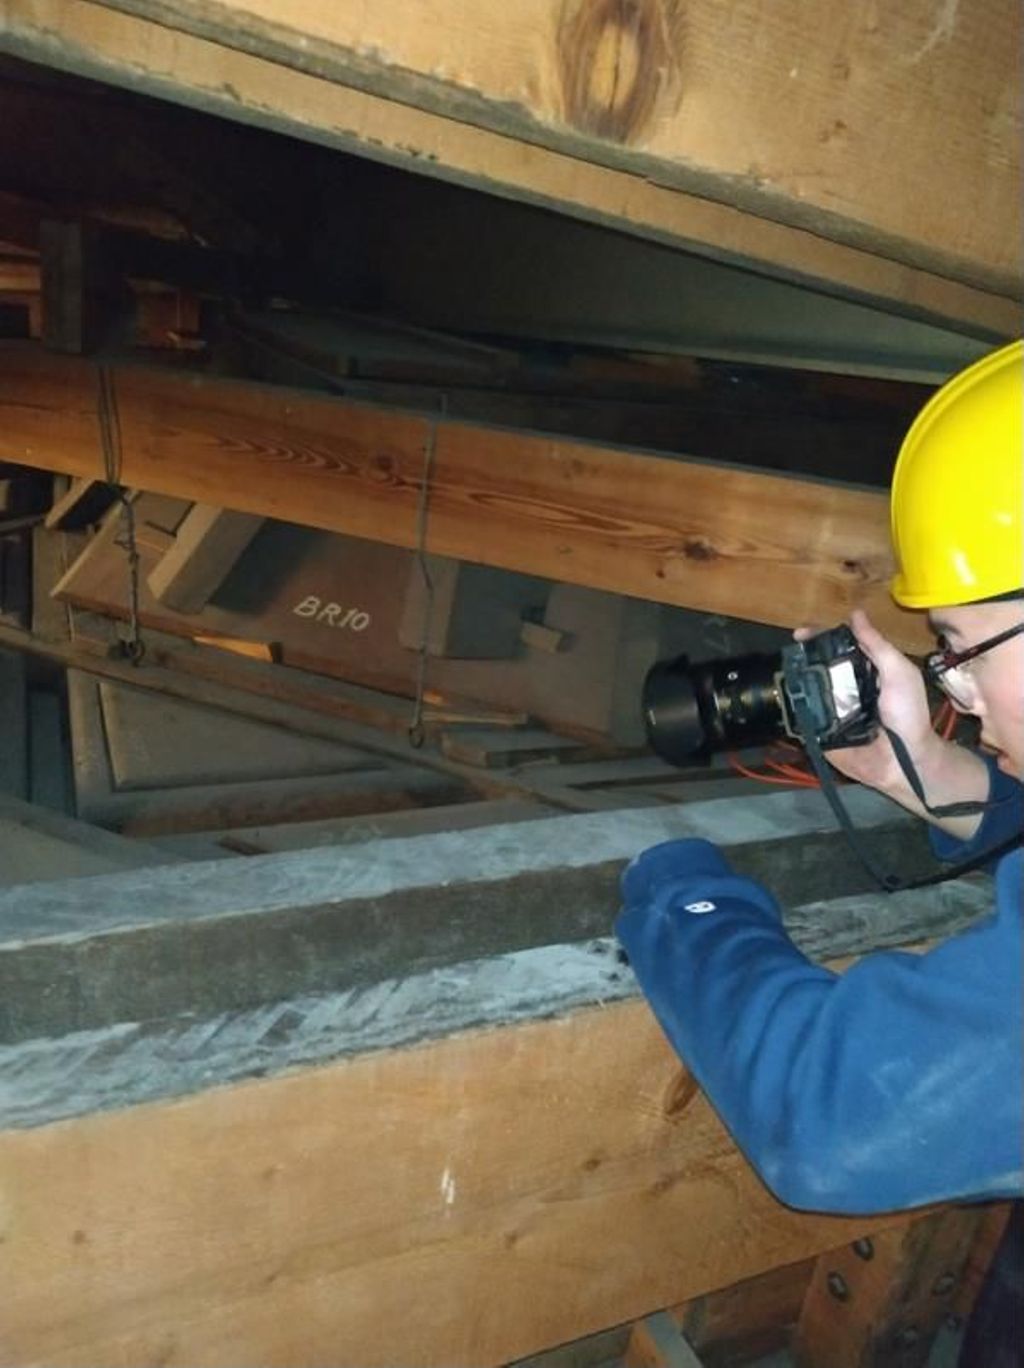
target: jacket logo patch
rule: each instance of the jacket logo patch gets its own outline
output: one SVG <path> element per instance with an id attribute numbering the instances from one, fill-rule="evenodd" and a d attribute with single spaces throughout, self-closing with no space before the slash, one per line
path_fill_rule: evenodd
<path id="1" fill-rule="evenodd" d="M 684 906 L 684 910 L 692 914 L 701 915 L 709 913 L 717 910 L 716 904 L 710 901 L 698 901 Z"/>

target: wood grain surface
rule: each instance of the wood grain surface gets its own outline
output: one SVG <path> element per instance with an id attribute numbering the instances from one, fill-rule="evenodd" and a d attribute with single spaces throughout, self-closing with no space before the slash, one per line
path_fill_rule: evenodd
<path id="1" fill-rule="evenodd" d="M 328 1362 L 363 1367 L 497 1365 L 843 1244 L 894 1220 L 823 1218 L 784 1209 L 762 1188 L 696 1090 L 681 1086 L 681 1070 L 644 1004 L 633 1002 L 580 1011 L 559 1019 L 483 1031 L 161 1103 L 0 1135 L 0 1364 L 9 1365 L 263 1365 L 278 1368 Z"/>
<path id="2" fill-rule="evenodd" d="M 837 622 L 863 604 L 899 645 L 923 650 L 927 639 L 922 617 L 897 609 L 888 596 L 890 561 L 887 496 L 854 488 L 759 473 L 736 467 L 649 456 L 567 440 L 438 420 L 288 390 L 119 366 L 114 377 L 121 431 L 120 478 L 125 485 L 407 547 L 417 545 L 420 490 L 429 464 L 426 551 L 627 595 L 784 626 Z M 0 348 L 0 457 L 82 478 L 104 473 L 96 412 L 97 369 L 90 363 L 13 345 Z"/>
<path id="3" fill-rule="evenodd" d="M 445 31 L 465 2 L 431 5 L 431 22 L 409 23 L 409 5 L 376 7 L 373 18 L 386 59 L 373 55 L 369 27 L 360 34 L 365 51 L 344 70 L 338 63 L 346 35 L 336 28 L 322 76 L 318 36 L 274 32 L 270 58 L 166 25 L 166 21 L 220 34 L 227 42 L 265 48 L 266 30 L 256 43 L 241 6 L 149 4 L 152 21 L 86 0 L 0 0 L 0 46 L 25 58 L 198 107 L 362 156 L 540 206 L 725 261 L 996 339 L 1014 334 L 1018 323 L 1019 272 L 965 259 L 966 233 L 993 231 L 992 242 L 1016 243 L 1014 195 L 1004 150 L 1017 138 L 1015 88 L 997 77 L 1014 50 L 1012 0 L 1001 0 L 981 39 L 996 68 L 972 87 L 966 115 L 950 114 L 932 65 L 948 45 L 937 40 L 916 70 L 903 71 L 902 59 L 928 40 L 924 0 L 865 37 L 866 57 L 854 43 L 855 64 L 843 53 L 850 20 L 839 15 L 837 71 L 850 70 L 843 80 L 823 70 L 811 79 L 781 46 L 795 37 L 804 53 L 812 36 L 827 31 L 817 9 L 793 26 L 799 0 L 764 10 L 765 27 L 750 34 L 752 5 L 745 5 L 730 33 L 733 8 L 695 7 L 727 24 L 717 38 L 733 63 L 735 43 L 770 41 L 748 98 L 710 47 L 704 53 L 711 67 L 680 105 L 679 117 L 708 137 L 729 139 L 721 165 L 743 154 L 739 175 L 717 170 L 694 175 L 681 154 L 676 162 L 577 132 L 558 137 L 538 118 L 525 131 L 518 116 L 506 132 L 466 121 L 467 88 L 442 56 L 432 81 L 402 70 L 381 16 L 399 15 L 413 39 L 472 44 L 508 61 L 509 35 L 527 48 L 544 82 L 557 80 L 552 5 L 539 28 L 527 28 L 542 3 L 475 12 L 458 35 Z M 920 241 L 925 221 L 885 233 L 822 207 L 848 182 L 879 182 L 870 195 L 876 208 L 889 201 L 912 220 L 918 204 L 934 204 L 933 186 L 945 186 L 944 227 L 953 237 L 938 254 Z M 985 220 L 957 179 L 979 137 L 998 167 L 979 199 L 1006 196 Z M 928 95 L 923 109 L 895 99 L 909 125 L 879 118 L 887 92 L 877 79 L 879 53 L 893 55 L 881 68 L 896 98 L 901 78 Z M 470 116 L 506 116 L 534 98 L 525 59 L 520 65 L 523 89 L 506 106 L 492 88 L 476 98 Z M 785 127 L 812 135 L 786 151 L 814 153 L 775 167 L 770 131 L 781 111 Z M 824 121 L 833 78 L 853 92 L 857 117 Z M 931 158 L 933 92 L 943 95 L 940 128 L 954 132 Z M 344 26 L 367 7 L 320 5 L 319 18 Z M 609 47 L 600 43 L 598 65 L 607 75 Z M 794 184 L 765 192 L 773 174 Z M 830 151 L 814 142 L 815 116 Z M 390 95 L 372 93 L 382 71 Z M 958 40 L 950 60 L 963 61 L 963 42 Z M 1011 40 L 1001 49 L 997 35 L 1009 26 Z M 395 74 L 413 84 L 399 92 Z M 953 189 L 942 171 L 954 165 Z M 699 49 L 687 48 L 688 67 Z"/>

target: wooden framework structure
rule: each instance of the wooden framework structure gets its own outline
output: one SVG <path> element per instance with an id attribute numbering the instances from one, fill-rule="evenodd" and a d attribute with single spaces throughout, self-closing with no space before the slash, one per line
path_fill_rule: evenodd
<path id="1" fill-rule="evenodd" d="M 302 387 L 321 353 L 291 349 L 263 385 L 202 364 L 201 300 L 266 273 L 265 304 L 298 278 L 236 205 L 191 184 L 170 154 L 155 168 L 203 229 L 184 239 L 165 206 L 119 211 L 0 184 L 0 300 L 25 308 L 31 340 L 0 342 L 0 463 L 75 481 L 48 512 L 16 517 L 4 532 L 35 543 L 33 630 L 0 624 L 0 643 L 86 675 L 332 743 L 339 772 L 278 781 L 242 819 L 243 783 L 184 786 L 163 806 L 111 781 L 90 794 L 104 831 L 11 798 L 0 818 L 45 852 L 74 847 L 69 879 L 0 890 L 0 1364 L 95 1365 L 506 1365 L 594 1335 L 588 1354 L 635 1365 L 734 1364 L 788 1339 L 802 1368 L 920 1368 L 942 1316 L 967 1313 L 1006 1217 L 1001 1207 L 843 1219 L 786 1210 L 762 1187 L 662 1038 L 607 936 L 621 861 L 669 834 L 710 834 L 786 899 L 796 940 L 836 968 L 879 945 L 920 946 L 983 915 L 988 893 L 973 882 L 884 904 L 855 881 L 819 795 L 790 794 L 701 805 L 640 758 L 611 767 L 581 739 L 518 731 L 508 709 L 486 733 L 474 700 L 439 695 L 446 734 L 412 755 L 407 701 L 338 680 L 296 681 L 271 641 L 150 636 L 142 668 L 116 655 L 109 629 L 65 593 L 57 536 L 76 537 L 110 507 L 109 483 L 193 504 L 175 532 L 155 529 L 149 592 L 162 611 L 198 614 L 270 518 L 495 570 L 778 627 L 838 619 L 862 602 L 907 650 L 924 645 L 923 624 L 890 605 L 886 499 L 852 439 L 830 466 L 693 458 L 673 433 L 700 379 L 680 364 L 678 404 L 638 438 L 529 421 L 537 396 L 474 393 L 474 375 L 507 359 L 488 341 L 418 337 L 460 363 L 439 385 L 425 362 L 334 394 Z M 1018 328 L 1021 291 L 1019 6 L 1004 0 L 980 7 L 698 0 L 444 0 L 364 5 L 296 0 L 0 0 L 0 51 L 22 59 L 546 210 L 962 335 L 975 348 Z M 106 292 L 132 298 L 134 345 L 164 349 L 159 362 L 97 350 Z M 852 803 L 887 851 L 922 859 L 907 823 L 861 794 Z M 525 616 L 514 640 L 555 658 L 572 631 Z M 326 852 L 275 825 L 297 797 Z M 391 803 L 384 829 L 360 845 L 346 823 Z M 618 357 L 597 383 L 636 382 L 644 367 Z M 465 809 L 458 833 L 425 819 L 428 805 Z M 458 652 L 447 621 L 436 652 Z"/>

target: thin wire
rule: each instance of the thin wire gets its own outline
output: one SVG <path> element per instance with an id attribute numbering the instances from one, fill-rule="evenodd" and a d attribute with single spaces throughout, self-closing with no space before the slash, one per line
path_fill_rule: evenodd
<path id="1" fill-rule="evenodd" d="M 125 536 L 117 541 L 126 551 L 129 575 L 129 633 L 127 641 L 122 643 L 122 650 L 132 664 L 139 665 L 146 650 L 141 635 L 139 609 L 140 587 L 140 558 L 137 545 L 134 502 L 121 484 L 122 460 L 122 439 L 118 404 L 113 372 L 110 367 L 100 364 L 97 369 L 98 383 L 97 411 L 106 482 L 114 492 L 120 504 Z"/>
<path id="2" fill-rule="evenodd" d="M 418 499 L 416 535 L 416 562 L 424 588 L 424 607 L 418 658 L 413 712 L 408 731 L 409 743 L 418 750 L 425 741 L 424 707 L 429 646 L 434 604 L 435 587 L 426 550 L 429 499 L 436 451 L 439 420 L 447 413 L 447 395 L 441 395 L 439 415 L 431 419 L 424 447 L 424 459 Z"/>

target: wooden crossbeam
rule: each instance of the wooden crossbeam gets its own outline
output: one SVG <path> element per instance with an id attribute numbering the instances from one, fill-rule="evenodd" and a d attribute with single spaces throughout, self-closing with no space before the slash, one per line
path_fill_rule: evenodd
<path id="1" fill-rule="evenodd" d="M 594 163 L 645 171 L 662 184 L 687 189 L 831 236 L 862 242 L 902 259 L 968 257 L 976 270 L 1018 275 L 1020 97 L 1003 104 L 1000 118 L 985 117 L 977 104 L 988 90 L 1015 90 L 1022 31 L 1020 7 L 1011 0 L 990 0 L 983 13 L 937 14 L 932 0 L 903 0 L 898 18 L 850 25 L 846 0 L 818 0 L 815 25 L 806 25 L 803 0 L 737 0 L 725 10 L 714 0 L 637 0 L 625 11 L 597 0 L 475 1 L 470 21 L 460 0 L 439 0 L 427 20 L 414 0 L 373 7 L 313 0 L 115 0 L 115 7 L 221 43 L 473 125 L 512 133 Z M 822 47 L 822 32 L 837 34 L 835 46 Z M 913 140 L 893 135 L 912 126 Z M 909 177 L 918 193 L 905 193 Z"/>
<path id="2" fill-rule="evenodd" d="M 295 391 L 123 366 L 114 372 L 120 432 L 120 481 L 133 487 L 406 547 L 419 545 L 421 490 L 430 470 L 425 549 L 436 554 L 671 604 L 786 626 L 840 621 L 857 604 L 865 604 L 895 641 L 914 650 L 927 642 L 921 617 L 894 607 L 886 589 L 892 569 L 885 495 L 714 464 L 657 457 L 532 434 L 439 420 Z M 84 478 L 103 477 L 105 466 L 97 420 L 97 372 L 90 363 L 11 343 L 0 350 L 0 458 Z"/>
<path id="3" fill-rule="evenodd" d="M 993 176 L 991 165 L 1016 165 L 1018 111 L 1012 106 L 996 120 L 983 114 L 988 89 L 1015 90 L 1011 54 L 1020 46 L 1013 0 L 1000 0 L 991 13 L 965 16 L 931 42 L 932 7 L 924 0 L 900 8 L 898 21 L 851 29 L 842 0 L 831 0 L 819 23 L 808 29 L 794 0 L 765 9 L 747 0 L 737 17 L 707 0 L 688 7 L 681 60 L 675 2 L 643 0 L 622 30 L 614 7 L 580 0 L 556 8 L 542 0 L 504 8 L 493 0 L 468 25 L 450 0 L 425 25 L 407 4 L 377 8 L 371 22 L 356 5 L 287 4 L 285 0 L 225 0 L 200 6 L 178 0 L 117 0 L 117 7 L 83 0 L 4 0 L 0 5 L 0 45 L 19 55 L 417 171 L 556 210 L 688 250 L 990 337 L 1012 336 L 1018 317 L 1019 264 L 1012 255 L 1020 235 L 1013 172 Z M 591 125 L 592 83 L 609 82 L 621 48 L 630 95 L 614 81 L 604 94 L 625 111 L 643 111 L 642 126 Z M 843 34 L 836 59 L 824 63 L 818 33 Z"/>
<path id="4" fill-rule="evenodd" d="M 152 1105 L 126 1107 L 39 1128 L 0 1131 L 0 1167 L 15 1205 L 0 1251 L 0 1278 L 5 1289 L 0 1363 L 152 1363 L 172 1356 L 182 1363 L 360 1364 L 368 1368 L 473 1368 L 500 1364 L 644 1314 L 650 1309 L 862 1237 L 894 1220 L 803 1216 L 776 1203 L 752 1174 L 699 1094 L 679 1111 L 679 1067 L 645 1005 L 627 1002 L 372 1054 Z M 40 1090 L 60 1078 L 59 1048 L 31 1065 Z M 73 1057 L 78 1074 L 89 1074 L 80 1045 Z M 269 1008 L 263 1025 L 269 1042 L 277 1016 Z M 99 1035 L 91 1047 L 110 1056 L 111 1043 Z M 296 1028 L 287 1016 L 275 1028 L 283 1037 Z"/>

